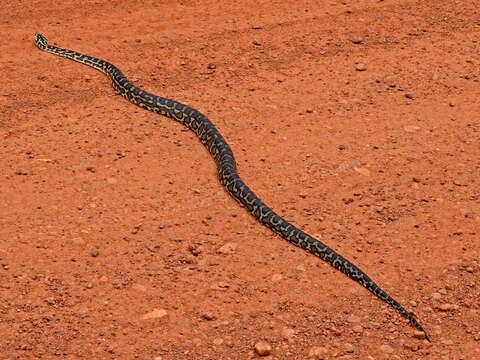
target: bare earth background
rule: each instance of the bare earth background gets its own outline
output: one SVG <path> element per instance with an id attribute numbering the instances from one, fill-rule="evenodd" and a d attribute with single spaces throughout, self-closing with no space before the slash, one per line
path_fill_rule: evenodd
<path id="1" fill-rule="evenodd" d="M 475 1 L 291 1 L 125 1 L 37 1 L 2 1 L 0 59 L 2 78 L 0 93 L 0 358 L 5 359 L 255 359 L 263 344 L 268 359 L 480 359 L 480 245 L 478 229 L 480 224 L 480 15 Z M 425 342 L 399 314 L 324 262 L 292 246 L 259 224 L 225 192 L 217 180 L 214 162 L 193 133 L 171 120 L 143 110 L 116 96 L 106 76 L 90 68 L 40 51 L 33 43 L 34 32 L 41 32 L 54 44 L 108 60 L 119 67 L 138 87 L 194 106 L 210 118 L 233 147 L 241 177 L 268 205 L 354 262 L 417 317 L 432 337 L 432 344 Z"/>

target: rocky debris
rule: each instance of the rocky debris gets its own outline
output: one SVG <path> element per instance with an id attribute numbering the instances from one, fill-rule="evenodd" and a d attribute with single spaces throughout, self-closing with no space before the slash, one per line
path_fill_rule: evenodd
<path id="1" fill-rule="evenodd" d="M 188 245 L 188 251 L 195 257 L 200 255 L 202 251 L 200 246 L 197 244 L 192 243 Z"/>

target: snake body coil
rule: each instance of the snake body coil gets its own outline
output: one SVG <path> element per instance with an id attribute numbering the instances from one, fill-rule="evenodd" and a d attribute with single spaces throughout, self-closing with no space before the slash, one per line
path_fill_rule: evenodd
<path id="1" fill-rule="evenodd" d="M 359 283 L 379 298 L 397 310 L 417 328 L 424 333 L 426 339 L 430 341 L 426 332 L 413 316 L 366 275 L 362 270 L 318 240 L 307 234 L 282 218 L 260 200 L 247 186 L 238 175 L 232 150 L 214 125 L 202 114 L 196 110 L 181 103 L 146 92 L 130 83 L 120 70 L 109 62 L 70 50 L 56 47 L 48 44 L 46 38 L 38 32 L 35 36 L 35 43 L 41 50 L 76 61 L 94 68 L 106 74 L 110 79 L 115 90 L 129 101 L 141 107 L 173 119 L 183 124 L 195 133 L 208 150 L 215 160 L 217 166 L 219 180 L 229 193 L 257 219 L 289 242 L 317 256 Z"/>

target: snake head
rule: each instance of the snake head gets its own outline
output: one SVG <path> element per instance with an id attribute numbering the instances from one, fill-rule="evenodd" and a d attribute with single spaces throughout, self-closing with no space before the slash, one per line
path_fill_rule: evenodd
<path id="1" fill-rule="evenodd" d="M 46 48 L 48 44 L 46 37 L 39 33 L 35 33 L 34 41 L 37 46 L 42 49 Z"/>

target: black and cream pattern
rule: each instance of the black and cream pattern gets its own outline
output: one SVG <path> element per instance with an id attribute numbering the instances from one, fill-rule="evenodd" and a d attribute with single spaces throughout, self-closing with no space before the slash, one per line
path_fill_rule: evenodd
<path id="1" fill-rule="evenodd" d="M 255 195 L 241 179 L 237 172 L 233 152 L 223 137 L 207 117 L 196 110 L 178 102 L 149 93 L 133 85 L 116 66 L 103 60 L 79 53 L 78 52 L 49 45 L 46 38 L 38 32 L 35 36 L 35 43 L 41 50 L 76 61 L 94 68 L 106 74 L 110 79 L 115 90 L 129 101 L 141 107 L 173 119 L 183 124 L 195 133 L 208 150 L 215 160 L 217 166 L 219 180 L 231 195 L 235 199 L 242 205 L 260 222 L 291 243 L 317 256 L 359 283 L 379 298 L 387 303 L 397 310 L 417 328 L 424 333 L 426 339 L 430 341 L 426 332 L 413 316 L 408 312 L 394 299 L 383 290 L 361 270 L 352 263 L 318 240 L 304 232 L 285 220 L 266 205 Z"/>

